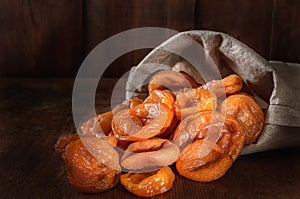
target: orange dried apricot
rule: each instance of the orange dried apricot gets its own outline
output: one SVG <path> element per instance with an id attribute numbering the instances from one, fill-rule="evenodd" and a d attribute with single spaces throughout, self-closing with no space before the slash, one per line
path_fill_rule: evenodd
<path id="1" fill-rule="evenodd" d="M 212 112 L 204 112 L 189 116 L 184 119 L 178 126 L 174 134 L 173 142 L 178 145 L 180 149 L 184 148 L 195 140 L 203 139 L 207 139 L 211 141 L 216 143 L 234 160 L 237 158 L 243 148 L 245 138 L 244 134 L 239 125 L 235 120 L 229 118 L 225 118 L 218 112 L 214 111 Z"/>
<path id="2" fill-rule="evenodd" d="M 127 149 L 123 155 L 121 161 L 121 165 L 126 169 L 136 172 L 147 172 L 155 170 L 159 168 L 167 166 L 173 164 L 178 158 L 180 151 L 177 145 L 174 144 L 168 140 L 159 138 L 153 138 L 148 140 L 135 142 L 129 145 Z"/>
<path id="3" fill-rule="evenodd" d="M 187 178 L 195 181 L 204 182 L 209 182 L 218 179 L 223 176 L 230 167 L 233 161 L 229 155 L 228 155 L 216 144 L 211 143 L 212 147 L 208 154 L 204 153 L 202 147 L 206 142 L 203 140 L 197 140 L 186 147 L 181 153 L 179 158 L 176 163 L 176 168 L 179 174 Z"/>
<path id="4" fill-rule="evenodd" d="M 173 185 L 174 179 L 175 181 L 175 176 L 171 169 L 169 167 L 166 167 L 162 168 L 157 171 L 146 173 L 128 173 L 121 175 L 120 180 L 121 184 L 130 192 L 138 196 L 145 197 L 150 197 L 161 194 L 170 190 Z"/>
<path id="5" fill-rule="evenodd" d="M 176 97 L 175 106 L 175 113 L 178 119 L 181 120 L 186 117 L 186 116 L 205 111 L 208 111 L 215 110 L 217 106 L 217 99 L 214 93 L 208 90 L 200 88 L 196 88 L 198 89 L 194 89 L 182 92 L 177 93 Z"/>
<path id="6" fill-rule="evenodd" d="M 250 144 L 256 141 L 261 132 L 263 128 L 264 122 L 264 115 L 262 110 L 252 97 L 249 96 L 245 94 L 237 94 L 229 96 L 221 105 L 220 108 L 220 112 L 221 112 L 227 116 L 225 117 L 230 117 L 236 120 L 240 125 L 245 135 L 245 144 Z"/>
<path id="7" fill-rule="evenodd" d="M 176 92 L 181 90 L 185 88 L 194 88 L 198 87 L 198 83 L 191 77 L 188 75 L 184 73 L 172 71 L 160 71 L 155 74 L 152 77 L 149 83 L 148 88 L 149 92 L 151 92 L 155 90 L 165 90 L 167 89 L 173 92 Z"/>
<path id="8" fill-rule="evenodd" d="M 151 92 L 150 92 L 149 96 L 145 99 L 143 103 L 158 103 L 158 104 L 162 103 L 166 105 L 173 111 L 174 111 L 174 105 L 175 101 L 174 98 L 175 96 L 170 91 L 166 90 L 155 90 Z"/>
<path id="9" fill-rule="evenodd" d="M 126 109 L 122 111 L 115 115 L 112 121 L 112 126 L 113 132 L 116 137 L 121 140 L 132 141 L 136 141 L 145 140 L 161 134 L 170 126 L 173 120 L 174 113 L 168 106 L 162 103 L 156 104 L 158 103 L 143 103 L 131 109 Z"/>
<path id="10" fill-rule="evenodd" d="M 215 93 L 215 95 L 219 97 L 220 96 L 227 94 L 227 95 L 232 94 L 239 92 L 242 88 L 243 84 L 242 83 L 242 79 L 237 75 L 233 74 L 226 77 L 221 80 L 213 80 L 208 82 L 201 87 L 204 89 L 209 90 L 214 93 Z"/>
<path id="11" fill-rule="evenodd" d="M 119 158 L 118 154 L 109 143 L 99 138 L 92 136 L 89 136 L 74 140 L 67 145 L 62 153 L 62 157 L 66 165 L 66 169 L 68 178 L 70 183 L 77 189 L 82 192 L 95 193 L 102 192 L 107 190 L 115 186 L 118 182 L 120 173 Z M 88 148 L 87 150 L 86 145 Z"/>

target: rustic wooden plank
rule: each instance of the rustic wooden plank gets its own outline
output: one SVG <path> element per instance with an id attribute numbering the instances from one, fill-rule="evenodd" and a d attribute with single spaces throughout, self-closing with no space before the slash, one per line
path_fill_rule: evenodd
<path id="1" fill-rule="evenodd" d="M 296 62 L 300 63 L 300 58 L 299 54 L 300 50 L 300 11 L 299 13 L 300 5 L 300 1 L 294 0 L 287 1 L 281 0 L 274 0 L 274 11 L 273 20 L 272 37 L 270 53 L 270 59 L 277 60 L 289 62 Z"/>
<path id="2" fill-rule="evenodd" d="M 197 0 L 196 6 L 195 17 L 195 27 L 198 29 L 203 29 L 219 31 L 227 33 L 233 36 L 246 44 L 257 52 L 263 56 L 268 59 L 269 54 L 269 50 L 271 30 L 273 0 L 266 0 L 262 1 L 258 0 L 243 0 L 245 1 L 233 0 L 214 1 L 206 0 Z"/>
<path id="3" fill-rule="evenodd" d="M 1 38 L 0 47 L 0 60 L 1 76 L 67 76 L 74 75 L 79 67 L 81 60 L 82 30 L 82 9 L 81 0 L 68 0 L 54 1 L 50 0 L 40 1 L 18 0 L 14 1 L 4 0 L 0 2 L 0 22 L 1 26 L 0 31 Z"/>
<path id="4" fill-rule="evenodd" d="M 95 194 L 85 194 L 77 192 L 68 182 L 65 170 L 65 166 L 59 154 L 54 153 L 54 146 L 59 136 L 68 134 L 75 131 L 71 108 L 72 87 L 74 79 L 0 79 L 0 163 L 0 184 L 1 198 L 121 198 L 126 199 L 139 198 L 129 193 L 120 183 L 114 188 L 103 193 Z M 242 156 L 238 159 L 221 179 L 208 183 L 198 183 L 184 178 L 178 175 L 174 166 L 172 168 L 176 175 L 176 179 L 173 188 L 166 193 L 155 198 L 189 199 L 208 198 L 245 198 L 249 199 L 264 198 L 298 198 L 300 194 L 299 186 L 300 170 L 299 148 L 295 148 Z M 111 79 L 102 79 L 99 89 L 99 93 L 102 106 L 100 111 L 108 108 L 110 101 L 110 93 L 117 80 Z"/>
<path id="5" fill-rule="evenodd" d="M 179 31 L 193 29 L 194 25 L 193 21 L 194 17 L 194 10 L 195 0 L 188 1 L 172 0 L 167 0 L 163 1 L 159 0 L 131 0 L 127 1 L 115 0 L 111 1 L 107 0 L 97 1 L 99 0 L 90 0 L 88 1 L 84 1 L 84 51 L 87 55 L 89 51 L 105 39 L 113 35 L 129 29 L 141 27 L 160 27 L 173 29 Z M 114 62 L 104 75 L 116 77 L 120 76 L 130 69 L 130 67 L 137 64 L 150 50 L 141 50 L 132 53 L 128 53 Z"/>

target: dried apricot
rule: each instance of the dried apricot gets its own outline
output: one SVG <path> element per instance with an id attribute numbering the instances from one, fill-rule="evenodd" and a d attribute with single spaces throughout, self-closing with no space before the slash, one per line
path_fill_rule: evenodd
<path id="1" fill-rule="evenodd" d="M 180 151 L 177 145 L 174 144 L 168 140 L 164 139 L 157 138 L 153 138 L 148 140 L 143 141 L 135 142 L 129 145 L 127 149 L 123 155 L 121 161 L 121 165 L 125 168 L 131 171 L 138 172 L 147 172 L 155 170 L 159 168 L 167 166 L 173 164 L 178 158 Z"/>
<path id="2" fill-rule="evenodd" d="M 156 104 L 158 103 L 143 103 L 133 108 L 124 110 L 115 115 L 112 121 L 112 127 L 114 135 L 120 140 L 132 141 L 136 141 L 145 140 L 158 135 L 162 134 L 172 123 L 174 114 L 172 110 L 166 105 L 162 103 Z"/>
<path id="3" fill-rule="evenodd" d="M 216 96 L 221 96 L 227 94 L 227 95 L 232 94 L 239 92 L 242 88 L 243 84 L 242 83 L 242 79 L 237 75 L 233 74 L 231 75 L 230 75 L 221 80 L 213 80 L 208 82 L 201 87 L 204 89 L 209 90 L 214 93 L 215 93 Z"/>
<path id="4" fill-rule="evenodd" d="M 66 147 L 62 155 L 63 159 L 66 164 L 66 169 L 68 178 L 70 182 L 74 187 L 80 191 L 85 192 L 93 193 L 102 192 L 115 186 L 118 182 L 120 173 L 119 158 L 118 154 L 109 143 L 99 138 L 92 136 L 88 136 L 80 139 L 75 140 L 69 143 Z"/>
<path id="5" fill-rule="evenodd" d="M 210 152 L 207 154 L 202 152 L 202 146 L 206 142 L 203 140 L 197 140 L 186 147 L 181 153 L 179 158 L 176 163 L 176 168 L 179 174 L 187 178 L 195 181 L 204 182 L 209 182 L 218 179 L 223 176 L 230 167 L 233 161 L 230 156 L 225 153 L 217 144 L 213 145 Z"/>
<path id="6" fill-rule="evenodd" d="M 161 194 L 171 189 L 172 186 L 175 179 L 175 175 L 169 167 L 165 167 L 163 168 L 162 168 L 157 171 L 146 173 L 128 173 L 121 175 L 120 180 L 121 184 L 129 191 L 134 194 L 138 196 L 145 197 L 149 197 Z"/>
<path id="7" fill-rule="evenodd" d="M 245 144 L 250 144 L 256 141 L 261 132 L 263 128 L 264 122 L 264 115 L 262 110 L 252 97 L 249 96 L 245 94 L 236 94 L 230 96 L 222 103 L 220 107 L 220 111 L 224 114 L 226 114 L 226 117 L 230 117 L 236 120 L 241 126 L 244 132 L 245 136 Z"/>
<path id="8" fill-rule="evenodd" d="M 178 126 L 174 134 L 173 141 L 176 144 L 182 149 L 195 140 L 204 139 L 210 140 L 212 142 L 216 143 L 234 160 L 238 157 L 240 153 L 243 148 L 245 139 L 244 134 L 239 125 L 235 120 L 229 118 L 225 118 L 218 112 L 214 111 L 212 112 L 204 112 L 189 116 L 184 119 Z"/>
<path id="9" fill-rule="evenodd" d="M 186 116 L 205 111 L 208 111 L 215 110 L 217 106 L 217 99 L 214 93 L 208 90 L 200 88 L 196 88 L 198 89 L 193 89 L 186 91 L 177 93 L 176 97 L 175 106 L 175 113 L 178 119 L 181 120 L 186 117 Z"/>
<path id="10" fill-rule="evenodd" d="M 150 92 L 149 96 L 145 99 L 143 103 L 161 103 L 166 104 L 173 112 L 174 110 L 174 105 L 175 101 L 174 98 L 175 96 L 170 91 L 166 90 L 155 90 L 151 92 Z"/>
<path id="11" fill-rule="evenodd" d="M 184 73 L 172 71 L 160 71 L 155 74 L 152 77 L 148 86 L 149 93 L 155 90 L 165 90 L 167 89 L 173 92 L 176 92 L 184 89 L 185 88 L 194 88 L 198 87 L 198 83 L 191 77 Z"/>

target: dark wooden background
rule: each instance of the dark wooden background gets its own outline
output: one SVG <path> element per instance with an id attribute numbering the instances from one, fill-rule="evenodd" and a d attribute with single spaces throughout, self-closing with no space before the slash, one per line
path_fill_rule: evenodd
<path id="1" fill-rule="evenodd" d="M 82 61 L 89 51 L 102 41 L 115 34 L 133 28 L 151 26 L 163 27 L 181 31 L 195 29 L 206 29 L 220 31 L 230 34 L 247 44 L 268 60 L 278 60 L 290 62 L 300 62 L 300 12 L 296 12 L 300 9 L 300 1 L 296 0 L 213 0 L 189 0 L 185 1 L 177 0 L 58 0 L 0 0 L 0 76 L 12 77 L 74 77 Z M 106 72 L 104 76 L 118 77 L 127 71 L 132 65 L 136 65 L 150 50 L 146 49 L 126 54 L 115 61 Z"/>

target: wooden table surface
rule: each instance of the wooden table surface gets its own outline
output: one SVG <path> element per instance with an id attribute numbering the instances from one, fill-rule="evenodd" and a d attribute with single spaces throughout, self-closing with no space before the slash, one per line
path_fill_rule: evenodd
<path id="1" fill-rule="evenodd" d="M 114 188 L 101 194 L 85 194 L 77 192 L 67 181 L 64 164 L 59 154 L 54 153 L 54 146 L 59 136 L 75 132 L 71 108 L 73 79 L 0 79 L 0 163 L 0 198 L 117 198 L 128 199 L 137 197 L 129 193 L 119 184 Z M 284 149 L 239 157 L 233 165 L 221 179 L 210 183 L 199 183 L 189 180 L 177 175 L 173 188 L 168 192 L 153 198 L 214 198 L 278 198 L 287 199 L 300 198 L 300 163 L 299 148 Z M 109 110 L 111 93 L 115 80 L 105 78 L 100 84 L 99 91 L 96 98 L 99 112 Z"/>

